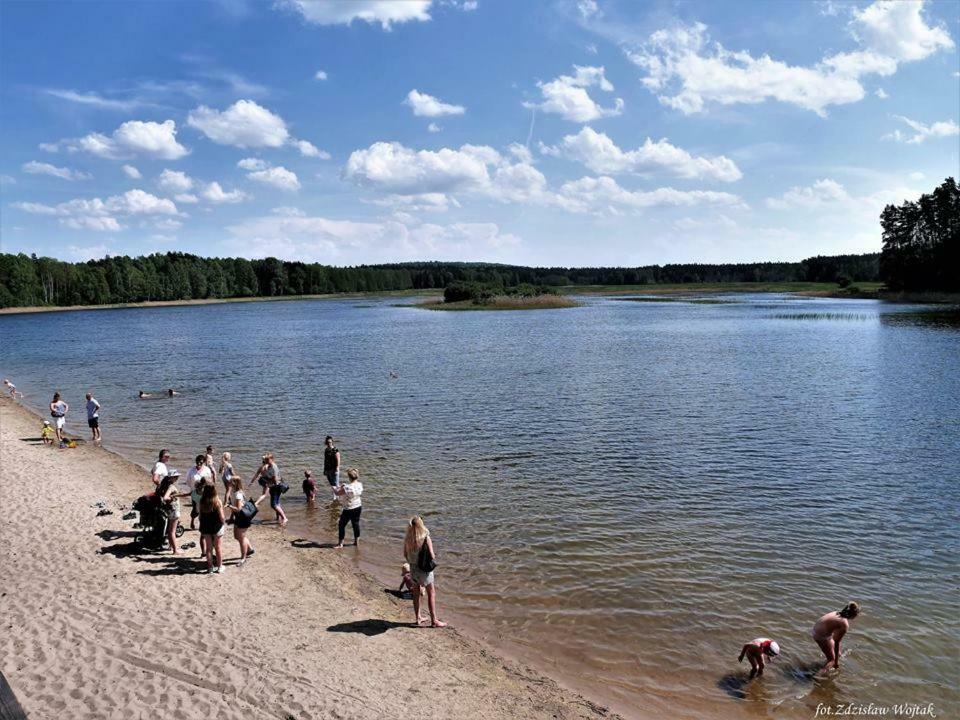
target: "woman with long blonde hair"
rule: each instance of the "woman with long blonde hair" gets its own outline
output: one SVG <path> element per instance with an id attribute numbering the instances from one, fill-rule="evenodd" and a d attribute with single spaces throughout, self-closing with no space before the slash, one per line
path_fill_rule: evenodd
<path id="1" fill-rule="evenodd" d="M 223 501 L 225 505 L 229 505 L 228 499 L 228 495 L 231 491 L 232 485 L 232 477 L 238 473 L 232 463 L 232 456 L 230 452 L 226 451 L 222 455 L 218 470 L 218 474 L 220 477 L 224 486 L 224 497 Z"/>
<path id="2" fill-rule="evenodd" d="M 238 541 L 240 549 L 240 559 L 237 567 L 243 567 L 248 556 L 253 555 L 254 549 L 246 535 L 251 525 L 251 519 L 241 512 L 246 500 L 243 491 L 243 481 L 238 472 L 231 475 L 226 508 L 231 511 L 234 523 L 234 538 Z"/>
<path id="3" fill-rule="evenodd" d="M 421 595 L 425 592 L 428 602 L 428 608 L 431 620 L 431 627 L 438 628 L 446 627 L 447 623 L 440 621 L 437 615 L 436 606 L 436 591 L 433 571 L 424 569 L 420 562 L 421 553 L 425 547 L 424 557 L 432 560 L 436 557 L 429 531 L 420 516 L 413 516 L 408 523 L 404 541 L 404 555 L 411 568 L 411 574 L 414 584 L 412 589 L 413 601 L 417 626 L 422 625 L 424 621 L 420 613 Z"/>
<path id="4" fill-rule="evenodd" d="M 225 526 L 224 505 L 218 496 L 216 487 L 211 484 L 203 483 L 199 507 L 199 526 L 205 552 L 208 573 L 223 573 L 222 537 L 224 533 Z"/>

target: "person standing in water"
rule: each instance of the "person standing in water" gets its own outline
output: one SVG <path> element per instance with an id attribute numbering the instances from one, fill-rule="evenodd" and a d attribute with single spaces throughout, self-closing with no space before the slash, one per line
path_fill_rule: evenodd
<path id="1" fill-rule="evenodd" d="M 772 659 L 780 655 L 780 649 L 778 643 L 767 638 L 757 638 L 743 646 L 737 662 L 742 662 L 745 656 L 749 661 L 751 666 L 751 677 L 756 674 L 763 674 L 765 663 L 765 657 Z"/>
<path id="2" fill-rule="evenodd" d="M 339 450 L 334 444 L 332 436 L 327 435 L 325 439 L 324 460 L 324 474 L 328 481 L 331 487 L 337 487 L 340 483 L 339 476 L 341 459 Z"/>
<path id="3" fill-rule="evenodd" d="M 63 444 L 63 430 L 65 423 L 65 419 L 66 415 L 69 410 L 69 406 L 66 402 L 62 400 L 59 392 L 55 392 L 49 407 L 51 415 L 55 420 L 55 431 L 58 442 Z"/>
<path id="4" fill-rule="evenodd" d="M 437 614 L 436 605 L 436 591 L 433 570 L 428 571 L 420 566 L 419 561 L 421 551 L 426 548 L 424 555 L 432 559 L 436 557 L 429 531 L 420 516 L 414 516 L 408 523 L 403 546 L 405 560 L 410 565 L 413 582 L 412 594 L 417 626 L 421 626 L 424 621 L 420 615 L 421 597 L 422 588 L 425 590 L 432 627 L 437 628 L 446 627 L 447 623 L 440 621 Z"/>
<path id="5" fill-rule="evenodd" d="M 821 672 L 827 671 L 832 664 L 834 669 L 839 669 L 839 661 L 841 653 L 841 641 L 850 627 L 850 622 L 860 614 L 860 608 L 857 602 L 849 602 L 843 609 L 825 614 L 817 621 L 812 630 L 812 636 L 826 657 L 827 661 Z"/>
<path id="6" fill-rule="evenodd" d="M 95 399 L 92 393 L 88 392 L 86 395 L 86 407 L 88 419 L 88 425 L 91 430 L 93 442 L 98 445 L 101 441 L 101 432 L 99 426 L 99 413 L 102 405 Z"/>
<path id="7" fill-rule="evenodd" d="M 352 525 L 354 540 L 354 546 L 359 546 L 360 532 L 360 517 L 362 509 L 361 498 L 363 486 L 359 479 L 359 472 L 356 468 L 348 469 L 348 482 L 342 485 L 338 485 L 333 488 L 334 493 L 338 498 L 342 506 L 341 515 L 338 524 L 338 544 L 334 547 L 338 549 L 343 548 L 346 526 L 348 522 Z"/>

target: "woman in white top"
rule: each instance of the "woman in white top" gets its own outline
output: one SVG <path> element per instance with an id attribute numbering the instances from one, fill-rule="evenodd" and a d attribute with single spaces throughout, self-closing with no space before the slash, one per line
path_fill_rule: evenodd
<path id="1" fill-rule="evenodd" d="M 237 567 L 242 567 L 247 557 L 253 554 L 254 550 L 246 536 L 252 521 L 240 512 L 246 501 L 242 488 L 243 484 L 241 476 L 235 473 L 231 475 L 229 489 L 225 505 L 232 513 L 234 524 L 234 536 L 240 547 L 240 560 Z M 229 462 L 229 453 L 225 453 L 226 462 Z"/>
<path id="2" fill-rule="evenodd" d="M 411 569 L 411 574 L 414 584 L 412 592 L 417 625 L 421 625 L 424 621 L 420 614 L 421 593 L 425 587 L 432 627 L 441 628 L 448 625 L 438 619 L 436 608 L 436 592 L 433 571 L 426 571 L 420 567 L 419 560 L 421 551 L 425 546 L 431 560 L 435 557 L 434 549 L 429 531 L 420 516 L 414 516 L 408 523 L 404 543 L 404 556 Z"/>
<path id="3" fill-rule="evenodd" d="M 339 500 L 342 506 L 342 510 L 338 526 L 338 544 L 334 547 L 338 549 L 343 548 L 346 526 L 349 521 L 352 525 L 355 546 L 359 546 L 360 531 L 361 497 L 363 490 L 362 484 L 359 480 L 359 472 L 356 468 L 352 468 L 348 470 L 348 482 L 331 488 Z"/>

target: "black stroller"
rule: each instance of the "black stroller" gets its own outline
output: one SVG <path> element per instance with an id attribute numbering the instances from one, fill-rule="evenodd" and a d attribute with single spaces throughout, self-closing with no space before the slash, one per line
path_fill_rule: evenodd
<path id="1" fill-rule="evenodd" d="M 145 548 L 154 549 L 162 549 L 166 541 L 165 532 L 167 521 L 167 517 L 161 505 L 160 498 L 155 492 L 140 497 L 133 503 L 132 508 L 139 513 L 140 532 L 134 540 Z M 176 531 L 176 538 L 181 537 L 186 529 L 178 521 Z"/>

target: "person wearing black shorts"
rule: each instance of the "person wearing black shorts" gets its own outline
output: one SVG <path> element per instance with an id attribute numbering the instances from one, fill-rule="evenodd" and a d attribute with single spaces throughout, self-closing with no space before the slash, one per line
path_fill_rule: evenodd
<path id="1" fill-rule="evenodd" d="M 334 445 L 332 436 L 327 435 L 325 439 L 324 460 L 324 474 L 327 479 L 330 486 L 336 488 L 340 483 L 339 475 L 340 469 L 340 453 L 338 448 Z"/>
<path id="2" fill-rule="evenodd" d="M 99 414 L 101 405 L 89 391 L 86 395 L 86 407 L 88 418 L 88 425 L 91 430 L 93 442 L 98 445 L 101 441 L 101 432 L 99 426 Z"/>

